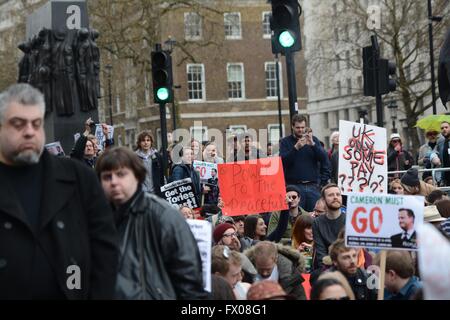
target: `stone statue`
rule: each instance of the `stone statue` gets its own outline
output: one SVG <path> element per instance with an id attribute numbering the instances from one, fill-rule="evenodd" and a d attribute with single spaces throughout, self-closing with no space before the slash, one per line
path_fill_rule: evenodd
<path id="1" fill-rule="evenodd" d="M 78 92 L 75 77 L 75 69 L 73 55 L 72 43 L 73 37 L 67 32 L 59 30 L 59 31 L 54 32 L 54 44 L 52 49 L 53 63 L 53 82 L 52 86 L 53 98 L 53 106 L 59 116 L 71 116 L 74 112 L 75 108 L 79 106 Z"/>
<path id="2" fill-rule="evenodd" d="M 19 63 L 19 73 L 18 82 L 21 83 L 28 83 L 31 71 L 32 64 L 31 59 L 31 46 L 30 42 L 23 42 L 17 47 L 25 54 L 22 58 Z"/>

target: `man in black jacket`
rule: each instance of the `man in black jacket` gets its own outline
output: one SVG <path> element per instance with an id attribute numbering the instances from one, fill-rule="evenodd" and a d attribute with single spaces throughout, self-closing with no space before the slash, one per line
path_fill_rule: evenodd
<path id="1" fill-rule="evenodd" d="M 44 126 L 45 101 L 41 93 L 27 84 L 12 85 L 0 97 L 0 210 L 0 300 L 7 299 L 112 299 L 116 276 L 118 256 L 117 243 L 117 232 L 114 225 L 111 211 L 93 171 L 77 161 L 53 156 L 44 150 L 45 139 Z"/>
<path id="2" fill-rule="evenodd" d="M 180 213 L 165 201 L 152 194 L 142 191 L 142 184 L 145 180 L 146 170 L 141 161 L 136 154 L 126 148 L 119 147 L 110 149 L 101 155 L 97 163 L 96 170 L 102 184 L 105 193 L 114 208 L 117 226 L 120 236 L 121 257 L 115 295 L 116 299 L 147 299 L 156 300 L 179 299 L 203 299 L 207 297 L 203 289 L 202 276 L 202 267 L 199 250 L 194 237 L 187 223 Z"/>
<path id="3" fill-rule="evenodd" d="M 334 266 L 328 271 L 340 271 L 347 279 L 354 293 L 356 300 L 377 300 L 377 290 L 374 288 L 368 288 L 371 286 L 368 282 L 368 274 L 364 270 L 357 267 L 358 250 L 346 247 L 343 239 L 337 239 L 330 247 L 330 256 Z"/>

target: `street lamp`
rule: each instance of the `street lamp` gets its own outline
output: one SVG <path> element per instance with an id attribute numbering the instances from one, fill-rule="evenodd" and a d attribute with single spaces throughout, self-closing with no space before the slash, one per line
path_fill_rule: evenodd
<path id="1" fill-rule="evenodd" d="M 432 7 L 431 0 L 428 0 L 428 28 L 429 36 L 430 58 L 431 77 L 432 93 L 432 98 L 433 114 L 437 114 L 436 104 L 435 83 L 434 57 L 433 36 L 433 22 L 439 22 L 443 20 L 442 16 L 433 16 L 432 11 Z"/>
<path id="2" fill-rule="evenodd" d="M 109 104 L 109 109 L 110 125 L 113 126 L 112 106 L 112 97 L 111 82 L 112 66 L 113 65 L 109 64 L 104 66 L 107 71 L 108 84 Z"/>
<path id="3" fill-rule="evenodd" d="M 397 113 L 398 107 L 396 102 L 393 98 L 389 103 L 387 107 L 389 110 L 392 121 L 392 131 L 393 133 L 397 133 L 397 130 L 395 125 L 396 123 L 397 117 Z"/>

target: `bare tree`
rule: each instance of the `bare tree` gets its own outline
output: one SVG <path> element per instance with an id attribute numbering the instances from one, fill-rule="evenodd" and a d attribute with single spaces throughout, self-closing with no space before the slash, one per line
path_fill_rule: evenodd
<path id="1" fill-rule="evenodd" d="M 395 62 L 397 67 L 397 91 L 391 95 L 400 102 L 400 112 L 404 114 L 405 119 L 408 129 L 408 134 L 413 146 L 419 146 L 418 134 L 415 125 L 418 119 L 432 104 L 431 99 L 430 62 L 429 56 L 428 35 L 427 1 L 417 0 L 380 0 L 379 5 L 381 9 L 381 29 L 376 30 L 381 49 L 381 56 Z M 368 17 L 366 5 L 368 1 L 352 0 L 329 1 L 323 1 L 321 10 L 314 10 L 315 20 L 321 23 L 320 31 L 315 38 L 311 40 L 311 44 L 318 47 L 318 56 L 311 56 L 311 66 L 310 71 L 321 72 L 328 75 L 329 88 L 332 88 L 336 74 L 329 71 L 338 69 L 338 65 L 348 73 L 362 73 L 362 48 L 370 44 L 370 33 L 366 24 Z M 450 20 L 444 18 L 442 22 L 434 25 L 434 56 L 437 58 Z M 433 4 L 433 13 L 441 15 L 448 13 L 448 0 L 435 0 Z M 355 94 L 354 103 L 370 103 L 373 99 L 362 96 L 362 88 L 352 88 L 352 93 Z"/>

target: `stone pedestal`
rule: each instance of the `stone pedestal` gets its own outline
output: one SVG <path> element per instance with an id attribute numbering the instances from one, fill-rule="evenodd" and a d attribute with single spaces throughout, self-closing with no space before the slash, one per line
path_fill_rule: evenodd
<path id="1" fill-rule="evenodd" d="M 19 47 L 25 54 L 21 62 L 21 66 L 30 66 L 20 70 L 19 81 L 29 83 L 43 92 L 46 97 L 46 107 L 45 127 L 47 143 L 60 141 L 65 153 L 69 154 L 73 146 L 75 133 L 84 131 L 85 120 L 90 117 L 96 122 L 98 122 L 99 75 L 100 71 L 99 50 L 95 43 L 96 35 L 90 29 L 86 0 L 51 0 L 31 14 L 27 19 L 26 36 L 26 42 Z"/>

